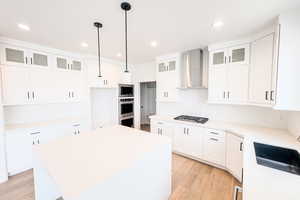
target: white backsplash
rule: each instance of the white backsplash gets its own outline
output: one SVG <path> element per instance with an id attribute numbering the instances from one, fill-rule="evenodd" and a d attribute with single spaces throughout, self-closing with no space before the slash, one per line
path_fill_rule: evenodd
<path id="1" fill-rule="evenodd" d="M 208 92 L 204 89 L 200 90 L 179 90 L 179 96 L 178 101 L 173 103 L 166 103 L 158 102 L 157 107 L 157 113 L 163 115 L 179 115 L 183 114 L 201 116 L 207 117 L 213 120 L 217 120 L 230 122 L 234 122 L 248 124 L 261 126 L 274 128 L 278 128 L 287 129 L 287 120 L 288 112 L 273 110 L 272 108 L 268 108 L 253 106 L 224 105 L 211 104 L 207 104 L 207 98 Z"/>

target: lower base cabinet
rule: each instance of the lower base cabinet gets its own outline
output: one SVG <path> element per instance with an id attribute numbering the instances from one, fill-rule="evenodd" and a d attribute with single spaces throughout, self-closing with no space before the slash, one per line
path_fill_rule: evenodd
<path id="1" fill-rule="evenodd" d="M 211 129 L 198 126 L 188 125 L 181 123 L 174 123 L 162 121 L 155 120 L 151 119 L 151 132 L 158 135 L 163 135 L 172 138 L 173 150 L 175 152 L 183 154 L 192 158 L 202 160 L 224 169 L 228 171 L 242 183 L 243 165 L 243 138 L 231 133 L 219 130 Z"/>
<path id="2" fill-rule="evenodd" d="M 210 129 L 206 129 L 206 132 L 204 136 L 204 140 L 203 144 L 204 148 L 203 149 L 203 159 L 209 162 L 225 167 L 226 159 L 226 133 L 222 131 Z"/>
<path id="3" fill-rule="evenodd" d="M 79 123 L 69 123 L 65 124 L 53 124 L 50 126 L 38 128 L 24 129 L 19 129 L 6 131 L 5 136 L 6 134 L 6 145 L 7 167 L 9 175 L 14 175 L 22 172 L 32 168 L 33 165 L 32 160 L 32 146 L 41 144 L 49 142 L 64 136 L 68 136 L 77 135 L 81 134 L 81 127 Z"/>
<path id="4" fill-rule="evenodd" d="M 240 137 L 230 133 L 227 133 L 227 141 L 226 158 L 227 156 L 226 163 L 226 168 L 241 182 L 242 182 L 243 172 L 243 138 Z"/>
<path id="5" fill-rule="evenodd" d="M 174 136 L 174 150 L 178 152 L 198 158 L 202 158 L 203 146 L 202 148 L 203 135 L 205 131 L 205 129 L 198 127 L 179 125 L 175 125 Z"/>

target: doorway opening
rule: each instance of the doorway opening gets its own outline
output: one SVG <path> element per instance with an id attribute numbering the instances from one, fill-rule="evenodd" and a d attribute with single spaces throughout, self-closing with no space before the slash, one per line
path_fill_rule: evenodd
<path id="1" fill-rule="evenodd" d="M 140 118 L 141 130 L 147 131 L 150 132 L 150 119 L 149 117 L 156 114 L 156 82 L 141 82 L 140 85 Z"/>

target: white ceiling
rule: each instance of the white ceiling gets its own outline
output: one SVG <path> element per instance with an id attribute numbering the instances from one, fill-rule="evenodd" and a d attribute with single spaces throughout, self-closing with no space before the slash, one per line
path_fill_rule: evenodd
<path id="1" fill-rule="evenodd" d="M 273 22 L 276 16 L 282 12 L 299 5 L 300 0 L 176 0 L 131 0 L 133 9 L 129 14 L 129 63 L 141 63 L 153 60 L 155 56 L 180 50 L 199 47 L 214 42 L 232 39 L 255 31 Z M 117 60 L 116 54 L 120 52 L 124 53 L 124 24 L 123 13 L 120 7 L 121 0 L 2 0 L 0 8 L 0 35 L 30 42 L 79 53 L 96 54 L 96 30 L 93 26 L 93 22 L 97 20 L 104 24 L 101 34 L 103 56 Z M 215 20 L 222 20 L 225 25 L 220 31 L 212 30 L 212 25 Z M 23 23 L 30 26 L 31 31 L 27 32 L 18 29 L 17 23 Z M 159 45 L 153 49 L 149 44 L 152 40 L 156 40 Z M 90 46 L 86 48 L 81 47 L 81 42 L 87 42 Z"/>

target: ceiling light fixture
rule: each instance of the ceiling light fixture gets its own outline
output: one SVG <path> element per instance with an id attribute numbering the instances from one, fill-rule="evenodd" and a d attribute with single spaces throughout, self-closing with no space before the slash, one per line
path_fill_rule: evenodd
<path id="1" fill-rule="evenodd" d="M 216 21 L 213 23 L 213 27 L 216 29 L 220 28 L 224 26 L 224 23 L 221 21 Z"/>
<path id="2" fill-rule="evenodd" d="M 130 3 L 126 2 L 122 2 L 124 3 L 121 3 L 121 7 L 125 12 L 125 58 L 126 64 L 125 68 L 126 67 L 124 72 L 128 73 L 129 72 L 128 69 L 128 43 L 127 28 L 128 28 L 127 25 L 127 13 L 131 8 L 131 7 Z"/>
<path id="3" fill-rule="evenodd" d="M 118 52 L 117 57 L 122 57 L 122 55 L 123 54 L 119 53 Z"/>
<path id="4" fill-rule="evenodd" d="M 157 47 L 158 44 L 157 41 L 151 41 L 150 45 L 153 47 Z"/>
<path id="5" fill-rule="evenodd" d="M 82 42 L 81 45 L 83 47 L 88 47 L 88 44 L 86 42 Z"/>
<path id="6" fill-rule="evenodd" d="M 30 31 L 30 27 L 28 25 L 22 24 L 18 24 L 18 27 L 23 30 L 28 31 Z"/>
<path id="7" fill-rule="evenodd" d="M 102 77 L 101 72 L 101 53 L 100 49 L 101 51 L 100 46 L 100 28 L 104 27 L 103 26 L 100 22 L 95 22 L 94 25 L 97 29 L 97 33 L 98 45 L 98 61 L 99 69 L 99 73 L 98 77 Z"/>

